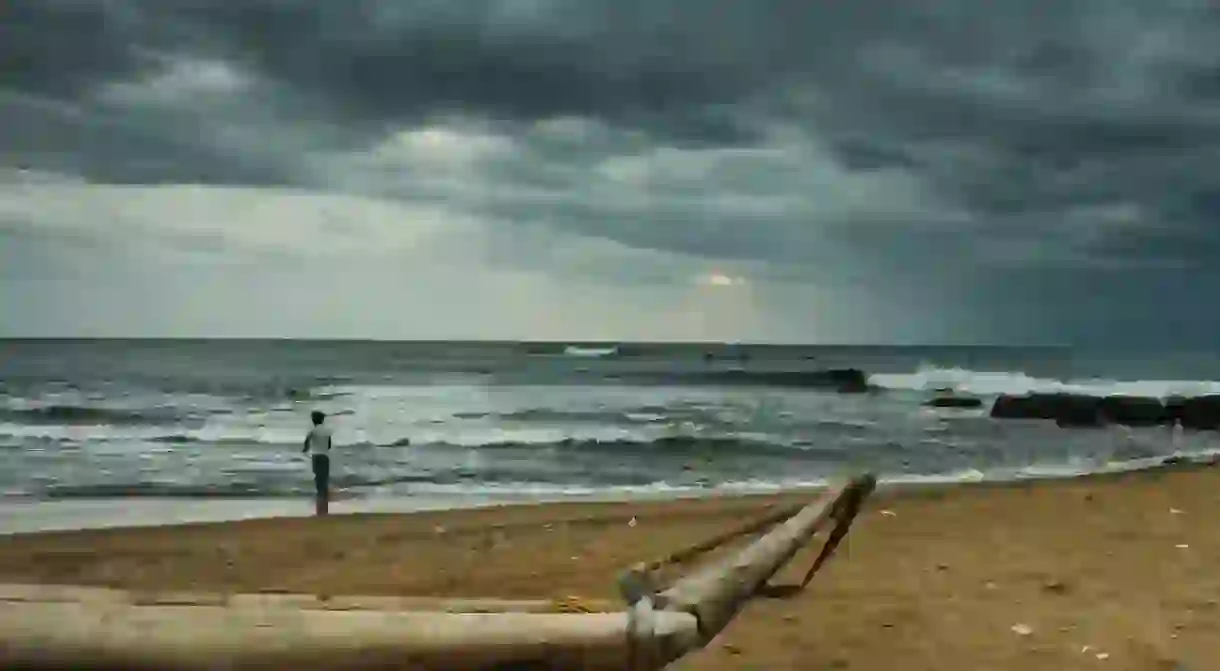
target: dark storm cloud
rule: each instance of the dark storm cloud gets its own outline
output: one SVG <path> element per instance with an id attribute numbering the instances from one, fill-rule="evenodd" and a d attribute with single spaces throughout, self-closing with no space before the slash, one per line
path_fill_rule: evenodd
<path id="1" fill-rule="evenodd" d="M 135 111 L 122 114 L 96 108 L 0 90 L 0 144 L 4 149 L 4 162 L 8 167 L 29 168 L 79 175 L 107 182 L 128 183 L 153 183 L 165 181 L 222 184 L 283 184 L 288 178 L 282 162 L 270 161 L 251 150 L 235 157 L 199 140 L 190 131 L 190 124 L 177 120 L 162 124 L 143 122 Z"/>
<path id="2" fill-rule="evenodd" d="M 630 119 L 639 124 L 677 125 L 689 129 L 689 136 L 713 142 L 739 140 L 745 132 L 730 115 L 709 108 L 716 103 L 735 104 L 760 86 L 759 68 L 778 68 L 785 59 L 760 58 L 751 47 L 752 38 L 736 33 L 736 43 L 707 41 L 705 12 L 639 3 L 508 2 L 396 3 L 379 0 L 336 3 L 282 0 L 180 2 L 19 0 L 5 24 L 0 58 L 6 65 L 6 85 L 33 93 L 59 95 L 78 93 L 93 84 L 138 72 L 150 65 L 148 53 L 179 51 L 228 59 L 289 85 L 319 106 L 350 121 L 381 122 L 423 118 L 439 113 L 475 111 L 494 118 L 531 119 L 567 114 Z"/>
<path id="3" fill-rule="evenodd" d="M 75 94 L 97 81 L 138 67 L 139 55 L 133 48 L 137 35 L 126 29 L 124 6 L 119 3 L 18 0 L 6 4 L 0 16 L 0 80 L 5 88 L 54 95 Z"/>
<path id="4" fill-rule="evenodd" d="M 1217 13 L 1207 6 L 1144 0 L 1055 2 L 943 3 L 925 7 L 898 2 L 813 3 L 785 0 L 706 4 L 684 0 L 554 0 L 430 2 L 279 0 L 164 2 L 148 0 L 19 0 L 11 5 L 0 36 L 5 88 L 36 94 L 67 95 L 148 69 L 151 53 L 178 52 L 231 60 L 315 103 L 310 112 L 369 122 L 370 130 L 448 112 L 475 113 L 492 119 L 533 120 L 568 115 L 592 117 L 713 144 L 736 144 L 754 137 L 752 106 L 801 120 L 831 136 L 851 166 L 864 170 L 878 160 L 917 163 L 906 144 L 963 138 L 997 145 L 1026 164 L 1064 166 L 1115 153 L 1181 151 L 1217 141 L 1216 121 L 1190 104 L 1214 101 L 1220 71 L 1214 37 Z M 1194 57 L 1170 53 L 1148 66 L 1149 89 L 1126 101 L 1090 101 L 1089 91 L 1115 84 L 1109 79 L 1141 76 L 1124 55 L 1140 32 L 1160 31 L 1170 43 L 1184 30 Z M 793 91 L 810 93 L 784 106 Z"/>
<path id="5" fill-rule="evenodd" d="M 894 0 L 705 2 L 694 0 L 343 0 L 15 0 L 0 9 L 0 142 L 6 163 L 104 181 L 282 185 L 358 192 L 450 207 L 497 224 L 524 224 L 618 241 L 630 247 L 762 264 L 762 275 L 883 288 L 898 276 L 906 290 L 958 297 L 987 311 L 983 289 L 1019 304 L 1017 286 L 1058 295 L 1115 285 L 1115 273 L 1130 272 L 1161 288 L 1205 275 L 1220 256 L 1220 116 L 1220 11 L 1204 0 L 1052 0 L 917 3 Z M 482 149 L 448 173 L 396 145 L 403 132 L 456 120 L 513 142 L 507 149 Z M 210 63 L 213 71 L 190 71 L 190 63 Z M 1047 299 L 1046 311 L 1072 311 Z"/>

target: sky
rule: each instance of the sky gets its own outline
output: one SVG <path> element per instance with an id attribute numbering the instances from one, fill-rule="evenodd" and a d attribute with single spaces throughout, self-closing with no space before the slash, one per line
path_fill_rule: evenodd
<path id="1" fill-rule="evenodd" d="M 294 337 L 412 339 L 670 340 L 836 343 L 1215 344 L 1220 325 L 1220 7 L 1206 0 L 977 0 L 815 2 L 792 0 L 5 0 L 0 15 L 0 336 Z"/>

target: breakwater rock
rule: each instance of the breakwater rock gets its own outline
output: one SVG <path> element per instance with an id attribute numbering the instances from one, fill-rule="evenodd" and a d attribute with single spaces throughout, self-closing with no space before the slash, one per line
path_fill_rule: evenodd
<path id="1" fill-rule="evenodd" d="M 1161 398 L 1123 395 L 1098 396 L 1066 393 L 1033 393 L 1022 395 L 1002 395 L 995 400 L 990 413 L 991 417 L 1002 419 L 1041 419 L 1054 421 L 1061 426 L 1103 426 L 1113 424 L 1136 427 L 1180 424 L 1185 428 L 1200 430 L 1215 430 L 1220 428 L 1220 395 Z"/>

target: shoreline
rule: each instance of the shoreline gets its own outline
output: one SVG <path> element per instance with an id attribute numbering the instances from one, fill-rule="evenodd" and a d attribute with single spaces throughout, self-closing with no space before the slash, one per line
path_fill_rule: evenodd
<path id="1" fill-rule="evenodd" d="M 0 498 L 0 537 L 40 533 L 218 524 L 248 520 L 308 518 L 314 516 L 313 497 L 270 496 L 262 497 L 139 497 L 50 499 Z M 736 487 L 587 492 L 538 496 L 525 492 L 484 493 L 464 495 L 368 496 L 341 492 L 330 503 L 330 515 L 337 517 L 386 514 L 405 515 L 424 512 L 455 511 L 489 508 L 595 504 L 660 503 L 672 501 L 779 498 L 801 495 L 823 489 L 831 478 L 789 486 L 740 486 Z M 1114 463 L 1104 469 L 1091 471 L 1045 470 L 1032 472 L 1028 469 L 998 477 L 979 472 L 940 476 L 903 476 L 880 480 L 874 497 L 888 493 L 910 493 L 967 487 L 1027 486 L 1032 483 L 1101 479 L 1127 474 L 1207 467 L 1220 462 L 1220 453 L 1211 451 Z"/>
<path id="2" fill-rule="evenodd" d="M 1220 466 L 1177 464 L 1155 469 L 1063 479 L 881 488 L 869 501 L 843 545 L 806 591 L 793 598 L 756 598 L 710 646 L 673 666 L 679 671 L 834 668 L 861 671 L 890 671 L 898 659 L 911 671 L 990 669 L 1000 671 L 1114 669 L 1156 671 L 1201 669 L 1220 656 L 1220 580 L 1213 568 L 1220 559 L 1220 529 L 1212 522 L 1220 504 Z M 384 596 L 617 599 L 613 582 L 620 571 L 759 517 L 773 504 L 809 500 L 810 491 L 676 500 L 509 505 L 409 513 L 366 513 L 138 528 L 61 531 L 0 537 L 0 583 L 68 584 L 147 591 L 248 593 L 259 592 Z M 776 582 L 798 579 L 817 549 L 801 551 Z"/>

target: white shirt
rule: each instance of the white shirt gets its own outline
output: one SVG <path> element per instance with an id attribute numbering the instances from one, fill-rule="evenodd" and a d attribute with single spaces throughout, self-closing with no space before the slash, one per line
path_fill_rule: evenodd
<path id="1" fill-rule="evenodd" d="M 332 445 L 333 430 L 325 424 L 321 424 L 313 427 L 309 432 L 306 439 L 310 456 L 319 455 L 328 455 Z"/>

